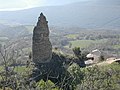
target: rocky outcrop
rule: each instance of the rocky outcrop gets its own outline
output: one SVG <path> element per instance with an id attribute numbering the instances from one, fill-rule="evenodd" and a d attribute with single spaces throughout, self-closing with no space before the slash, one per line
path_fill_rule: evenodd
<path id="1" fill-rule="evenodd" d="M 46 17 L 42 14 L 44 13 L 41 13 L 39 18 L 38 19 L 37 25 L 35 27 L 33 33 L 33 40 L 32 49 L 33 57 L 33 61 L 35 64 L 46 63 L 50 62 L 52 55 L 52 46 L 49 40 L 49 34 L 48 21 L 46 21 Z"/>

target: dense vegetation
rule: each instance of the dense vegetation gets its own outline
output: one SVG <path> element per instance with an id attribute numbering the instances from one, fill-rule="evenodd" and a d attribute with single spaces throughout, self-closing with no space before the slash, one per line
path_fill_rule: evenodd
<path id="1" fill-rule="evenodd" d="M 23 26 L 20 28 L 21 27 L 16 27 L 10 28 L 11 32 L 10 36 L 9 32 L 1 30 L 0 37 L 0 86 L 1 90 L 30 90 L 28 89 L 37 90 L 119 90 L 120 86 L 120 65 L 117 63 L 110 64 L 104 65 L 93 66 L 85 67 L 86 55 L 91 51 L 97 48 L 98 49 L 105 54 L 104 55 L 104 56 L 109 57 L 109 56 L 116 57 L 120 57 L 120 51 L 119 53 L 120 47 L 120 31 L 116 30 L 112 31 L 110 29 L 108 34 L 108 30 L 89 30 L 77 28 L 59 28 L 52 27 L 50 28 L 51 32 L 50 36 L 54 51 L 53 56 L 51 64 L 45 65 L 45 66 L 49 67 L 50 70 L 46 70 L 46 68 L 42 67 L 39 71 L 37 75 L 33 73 L 37 71 L 37 70 L 32 62 L 30 54 L 31 54 L 31 36 L 32 38 L 31 28 L 33 28 L 33 26 Z M 12 32 L 12 29 L 16 29 L 17 31 Z M 22 27 L 24 31 L 19 31 Z M 102 56 L 101 61 L 102 62 L 103 61 L 103 57 Z M 14 33 L 16 33 L 16 35 L 12 35 Z M 51 73 L 51 69 L 53 70 Z"/>
<path id="2" fill-rule="evenodd" d="M 33 71 L 35 71 L 35 68 L 33 64 L 31 63 L 27 63 L 26 65 L 22 66 L 13 66 L 15 65 L 9 66 L 12 64 L 4 62 L 3 66 L 1 66 L 2 70 L 0 74 L 0 88 L 4 90 L 10 89 L 13 90 L 30 90 L 28 89 L 37 90 L 119 90 L 120 86 L 120 67 L 119 63 L 114 63 L 109 65 L 101 66 L 92 66 L 84 68 L 81 68 L 81 66 L 75 62 L 74 63 L 74 60 L 78 60 L 83 59 L 81 56 L 81 51 L 79 51 L 79 48 L 74 48 L 74 50 L 75 56 L 73 57 L 64 55 L 56 52 L 57 53 L 53 53 L 53 56 L 51 64 L 49 62 L 49 67 L 52 68 L 53 71 L 49 70 L 46 70 L 43 66 L 40 70 L 41 73 L 38 74 L 33 77 Z M 7 67 L 13 67 L 12 69 L 8 69 Z M 73 61 L 72 63 L 71 60 L 73 60 Z M 43 65 L 46 66 L 48 65 Z M 37 82 L 36 80 L 37 77 Z M 6 61 L 5 59 L 4 61 Z"/>

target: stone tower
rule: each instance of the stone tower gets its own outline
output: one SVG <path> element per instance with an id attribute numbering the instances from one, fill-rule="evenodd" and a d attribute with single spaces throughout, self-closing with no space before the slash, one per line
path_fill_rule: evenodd
<path id="1" fill-rule="evenodd" d="M 48 21 L 46 21 L 46 17 L 42 14 L 44 13 L 41 13 L 39 18 L 38 19 L 37 25 L 35 27 L 33 33 L 33 42 L 32 47 L 33 61 L 35 64 L 45 63 L 50 62 L 52 55 L 52 46 L 49 40 L 49 34 Z"/>

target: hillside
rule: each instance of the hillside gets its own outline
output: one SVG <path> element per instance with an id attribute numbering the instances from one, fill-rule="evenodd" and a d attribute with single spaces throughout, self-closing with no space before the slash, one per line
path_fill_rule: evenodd
<path id="1" fill-rule="evenodd" d="M 0 90 L 120 90 L 120 29 L 120 0 L 79 0 L 80 2 L 63 5 L 60 4 L 74 1 L 76 0 L 60 0 L 62 1 L 54 0 L 47 2 L 50 0 L 43 0 L 48 3 L 57 2 L 56 6 L 49 6 L 39 7 L 21 10 L 16 11 L 0 11 Z M 14 4 L 10 6 L 10 10 L 14 8 L 12 6 L 16 6 L 15 10 L 17 9 L 16 5 L 22 5 L 26 3 L 24 2 L 21 3 L 15 0 L 10 2 Z M 26 1 L 28 5 L 40 0 L 20 0 L 22 1 Z M 7 5 L 10 3 L 7 1 L 3 0 L 3 4 L 0 0 L 0 5 Z"/>
<path id="2" fill-rule="evenodd" d="M 0 14 L 0 19 L 3 20 L 14 23 L 25 24 L 30 25 L 28 24 L 33 25 L 36 23 L 37 17 L 38 15 L 39 17 L 40 12 L 44 12 L 48 17 L 49 24 L 55 26 L 62 26 L 73 27 L 90 28 L 100 28 L 115 29 L 119 29 L 120 27 L 120 1 L 118 0 L 95 0 L 91 1 L 87 0 L 89 1 L 75 3 L 59 6 L 53 6 L 39 7 L 22 10 L 14 11 L 1 11 Z"/>

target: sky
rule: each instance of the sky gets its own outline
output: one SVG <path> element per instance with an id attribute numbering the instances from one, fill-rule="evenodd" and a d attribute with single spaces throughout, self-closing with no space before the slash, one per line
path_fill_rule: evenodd
<path id="1" fill-rule="evenodd" d="M 34 7 L 47 6 L 52 6 L 55 5 L 53 6 L 57 5 L 61 5 L 75 2 L 82 1 L 88 1 L 86 0 L 0 0 L 0 11 L 9 10 L 16 10 L 30 8 Z"/>

